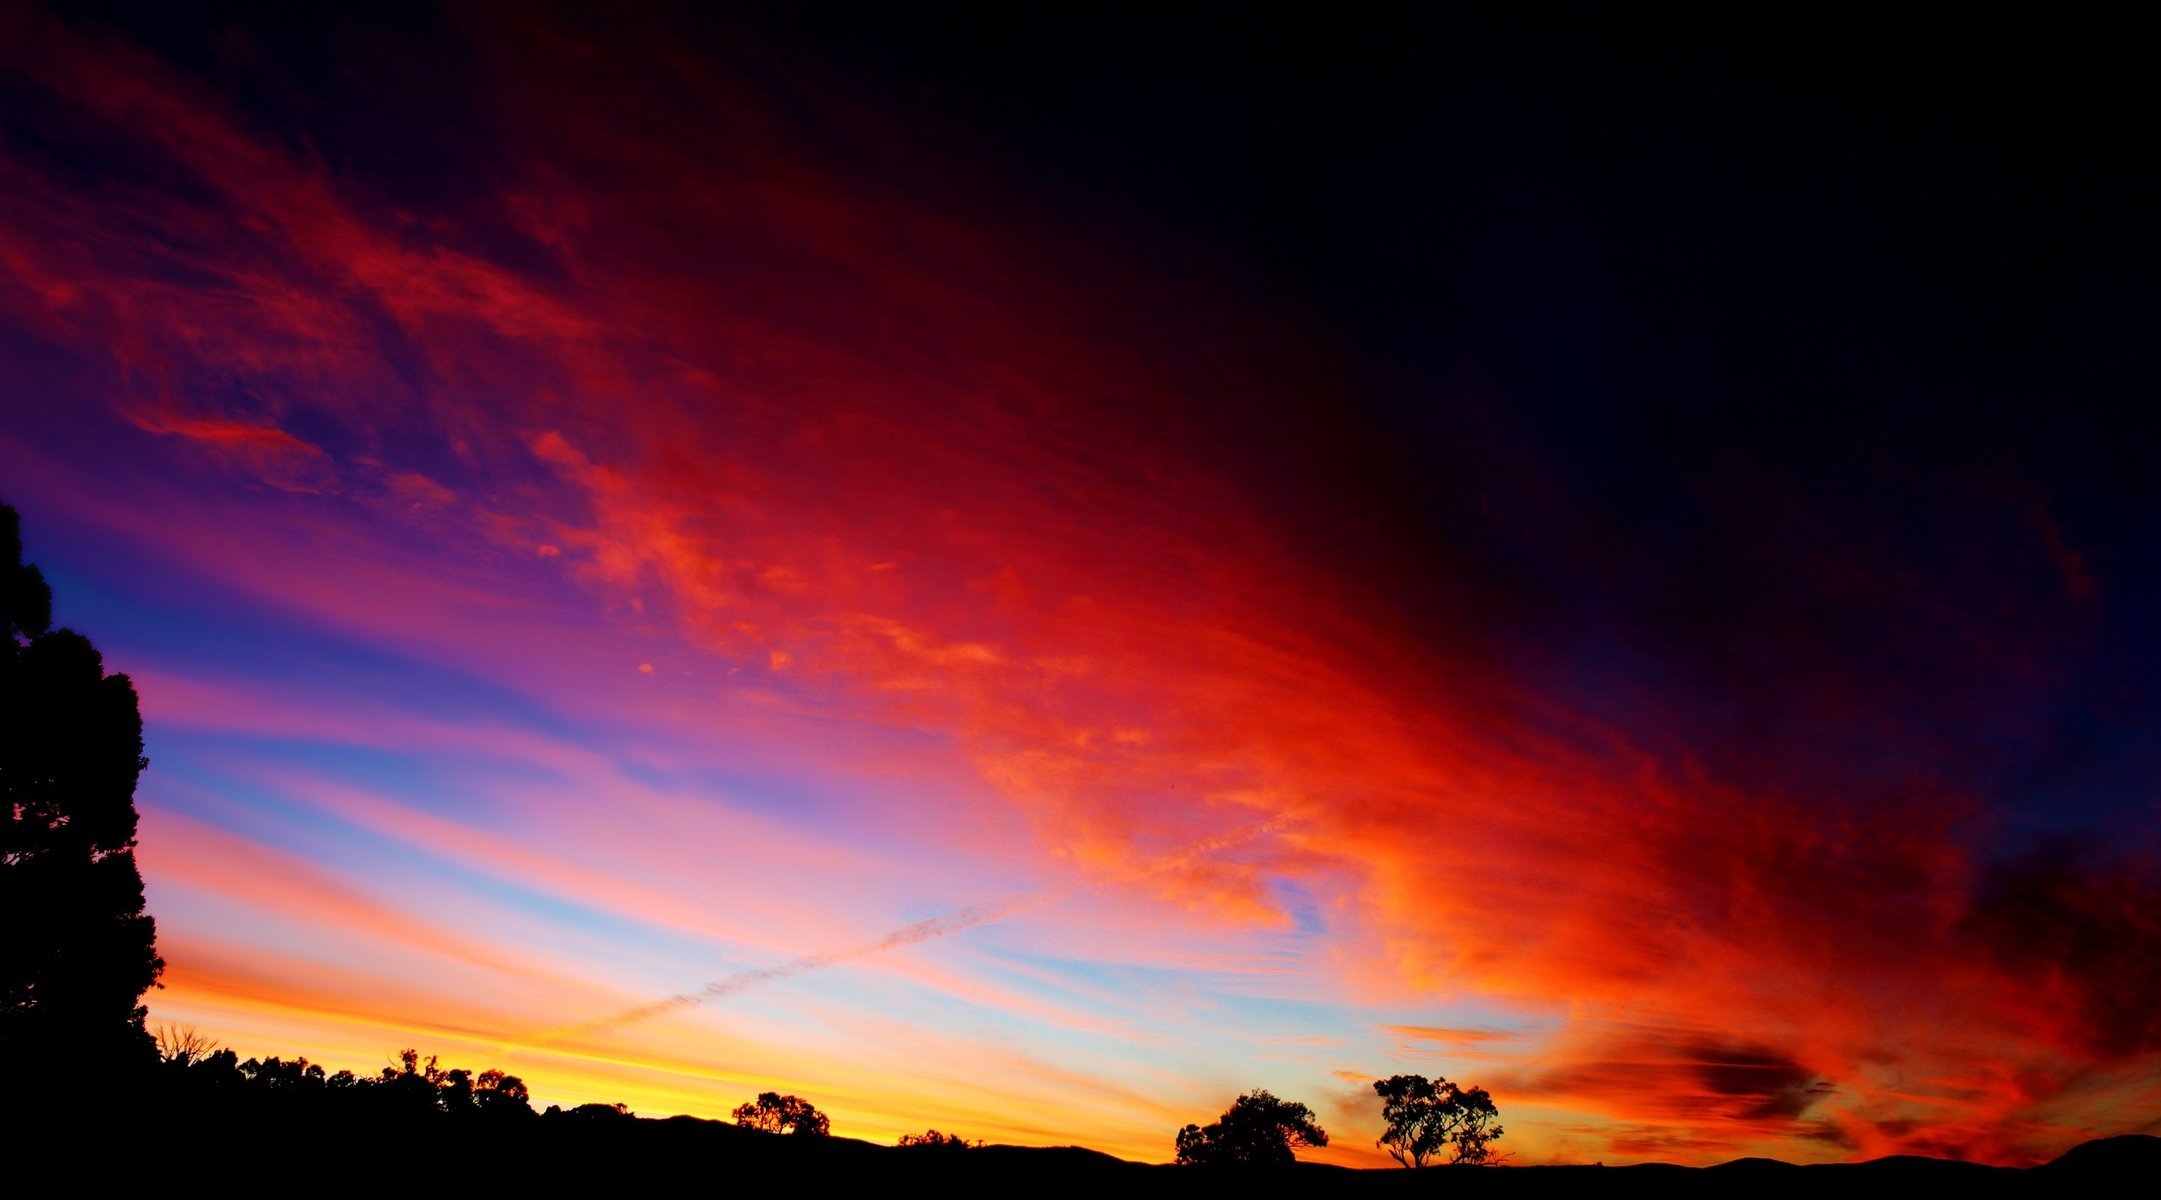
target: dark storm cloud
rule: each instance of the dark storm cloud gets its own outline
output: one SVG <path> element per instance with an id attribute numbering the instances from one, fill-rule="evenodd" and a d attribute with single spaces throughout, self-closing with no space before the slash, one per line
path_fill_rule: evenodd
<path id="1" fill-rule="evenodd" d="M 1512 1082 L 1519 1095 L 1624 1098 L 1638 1108 L 1664 1109 L 1670 1116 L 1713 1117 L 1811 1136 L 1797 1121 L 1838 1090 L 1815 1070 L 1771 1047 L 1684 1031 L 1639 1028 L 1613 1031 L 1592 1052 L 1563 1069 Z"/>

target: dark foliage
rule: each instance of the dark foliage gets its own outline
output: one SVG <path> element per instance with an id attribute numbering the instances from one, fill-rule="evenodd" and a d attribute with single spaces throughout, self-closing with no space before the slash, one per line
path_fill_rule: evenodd
<path id="1" fill-rule="evenodd" d="M 1382 1100 L 1386 1133 L 1375 1143 L 1408 1168 L 1424 1167 L 1429 1159 L 1447 1149 L 1450 1164 L 1482 1165 L 1494 1160 L 1490 1144 L 1505 1134 L 1497 1122 L 1498 1112 L 1489 1094 L 1482 1088 L 1462 1087 L 1446 1079 L 1435 1081 L 1419 1075 L 1399 1075 L 1375 1082 L 1373 1087 Z"/>
<path id="2" fill-rule="evenodd" d="M 731 1114 L 738 1125 L 770 1133 L 818 1137 L 828 1136 L 830 1120 L 813 1105 L 799 1097 L 771 1092 L 760 1093 L 753 1101 L 737 1107 Z"/>
<path id="3" fill-rule="evenodd" d="M 608 1122 L 631 1121 L 636 1119 L 625 1104 L 618 1102 L 613 1104 L 593 1102 L 575 1106 L 567 1110 L 551 1105 L 544 1115 L 551 1119 L 567 1119 L 591 1122 Z"/>
<path id="4" fill-rule="evenodd" d="M 1205 1127 L 1188 1124 L 1175 1138 L 1176 1160 L 1181 1165 L 1216 1166 L 1282 1166 L 1295 1162 L 1294 1147 L 1326 1147 L 1329 1137 L 1316 1123 L 1311 1109 L 1303 1103 L 1283 1101 L 1264 1089 L 1242 1094 L 1218 1121 Z"/>
<path id="5" fill-rule="evenodd" d="M 0 819 L 0 1070 L 21 1080 L 150 1062 L 153 1051 L 139 999 L 163 970 L 133 853 L 137 824 L 133 790 L 145 761 L 137 697 L 126 675 L 106 675 L 98 650 L 78 632 L 51 629 L 51 595 L 37 567 L 23 563 L 18 514 L 0 504 Z"/>
<path id="6" fill-rule="evenodd" d="M 240 1060 L 232 1050 L 205 1047 L 188 1034 L 159 1031 L 162 1056 L 152 1088 L 186 1105 L 221 1101 L 257 1108 L 268 1106 L 296 1116 L 327 1119 L 447 1120 L 465 1125 L 534 1119 L 527 1087 L 520 1078 L 492 1068 L 476 1074 L 466 1069 L 442 1069 L 437 1058 L 407 1048 L 373 1078 L 342 1070 L 333 1073 L 303 1057 Z"/>
<path id="7" fill-rule="evenodd" d="M 933 1128 L 920 1135 L 904 1134 L 898 1140 L 898 1147 L 910 1149 L 963 1150 L 981 1147 L 981 1140 L 971 1142 L 960 1136 L 943 1133 Z"/>

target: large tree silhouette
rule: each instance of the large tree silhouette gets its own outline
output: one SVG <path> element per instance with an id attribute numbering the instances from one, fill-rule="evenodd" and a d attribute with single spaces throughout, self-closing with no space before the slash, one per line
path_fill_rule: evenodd
<path id="1" fill-rule="evenodd" d="M 829 1134 L 829 1118 L 810 1103 L 797 1096 L 766 1092 L 760 1094 L 753 1100 L 737 1107 L 731 1114 L 738 1125 L 771 1133 L 818 1137 Z"/>
<path id="2" fill-rule="evenodd" d="M 1295 1162 L 1294 1146 L 1327 1147 L 1328 1135 L 1316 1124 L 1312 1110 L 1303 1103 L 1281 1100 L 1264 1089 L 1240 1095 L 1219 1120 L 1204 1127 L 1188 1124 L 1175 1136 L 1176 1161 L 1182 1165 L 1209 1166 L 1280 1166 Z"/>
<path id="3" fill-rule="evenodd" d="M 1428 1159 L 1451 1147 L 1451 1164 L 1484 1164 L 1494 1160 L 1490 1144 L 1504 1135 L 1495 1105 L 1486 1089 L 1461 1086 L 1444 1078 L 1434 1081 L 1420 1075 L 1399 1075 L 1374 1082 L 1374 1089 L 1382 1100 L 1386 1131 L 1377 1144 L 1407 1168 L 1425 1167 Z"/>
<path id="4" fill-rule="evenodd" d="M 51 629 L 51 593 L 37 567 L 22 562 L 19 516 L 0 504 L 0 990 L 0 1072 L 28 1083 L 64 1061 L 71 1071 L 152 1061 L 154 1052 L 139 999 L 163 970 L 133 853 L 138 820 L 133 800 L 137 777 L 145 765 L 137 696 L 125 674 L 106 675 L 100 654 L 86 638 L 68 629 Z"/>

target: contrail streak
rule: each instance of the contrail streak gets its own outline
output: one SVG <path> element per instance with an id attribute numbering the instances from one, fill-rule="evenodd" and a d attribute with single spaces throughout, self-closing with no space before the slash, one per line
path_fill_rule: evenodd
<path id="1" fill-rule="evenodd" d="M 500 1048 L 499 1055 L 549 1045 L 572 1037 L 625 1026 L 680 1009 L 695 1007 L 753 988 L 895 949 L 914 945 L 988 924 L 1022 911 L 1043 907 L 1084 891 L 1136 881 L 1186 866 L 1208 855 L 1264 836 L 1288 824 L 1293 814 L 1286 812 L 1248 827 L 1203 839 L 1151 862 L 1140 869 L 1094 883 L 991 904 L 973 905 L 902 927 L 878 939 L 850 948 L 799 957 L 773 967 L 742 970 L 708 983 L 700 990 L 680 993 L 603 1018 L 549 1030 Z"/>
<path id="2" fill-rule="evenodd" d="M 846 949 L 798 957 L 776 966 L 739 971 L 711 982 L 698 991 L 680 993 L 603 1018 L 547 1031 L 506 1047 L 502 1053 L 550 1044 L 570 1037 L 628 1025 L 678 1009 L 694 1007 L 753 988 L 900 947 L 917 944 L 995 921 L 1015 912 L 1049 903 L 1069 892 L 987 905 L 973 905 L 900 928 L 877 940 Z"/>

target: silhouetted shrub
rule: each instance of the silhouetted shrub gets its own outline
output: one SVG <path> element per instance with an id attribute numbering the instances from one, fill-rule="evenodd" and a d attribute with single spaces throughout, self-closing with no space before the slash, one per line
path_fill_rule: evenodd
<path id="1" fill-rule="evenodd" d="M 980 1138 L 973 1143 L 957 1135 L 945 1134 L 933 1128 L 920 1135 L 905 1134 L 898 1139 L 898 1145 L 903 1148 L 916 1149 L 963 1150 L 981 1146 Z"/>

